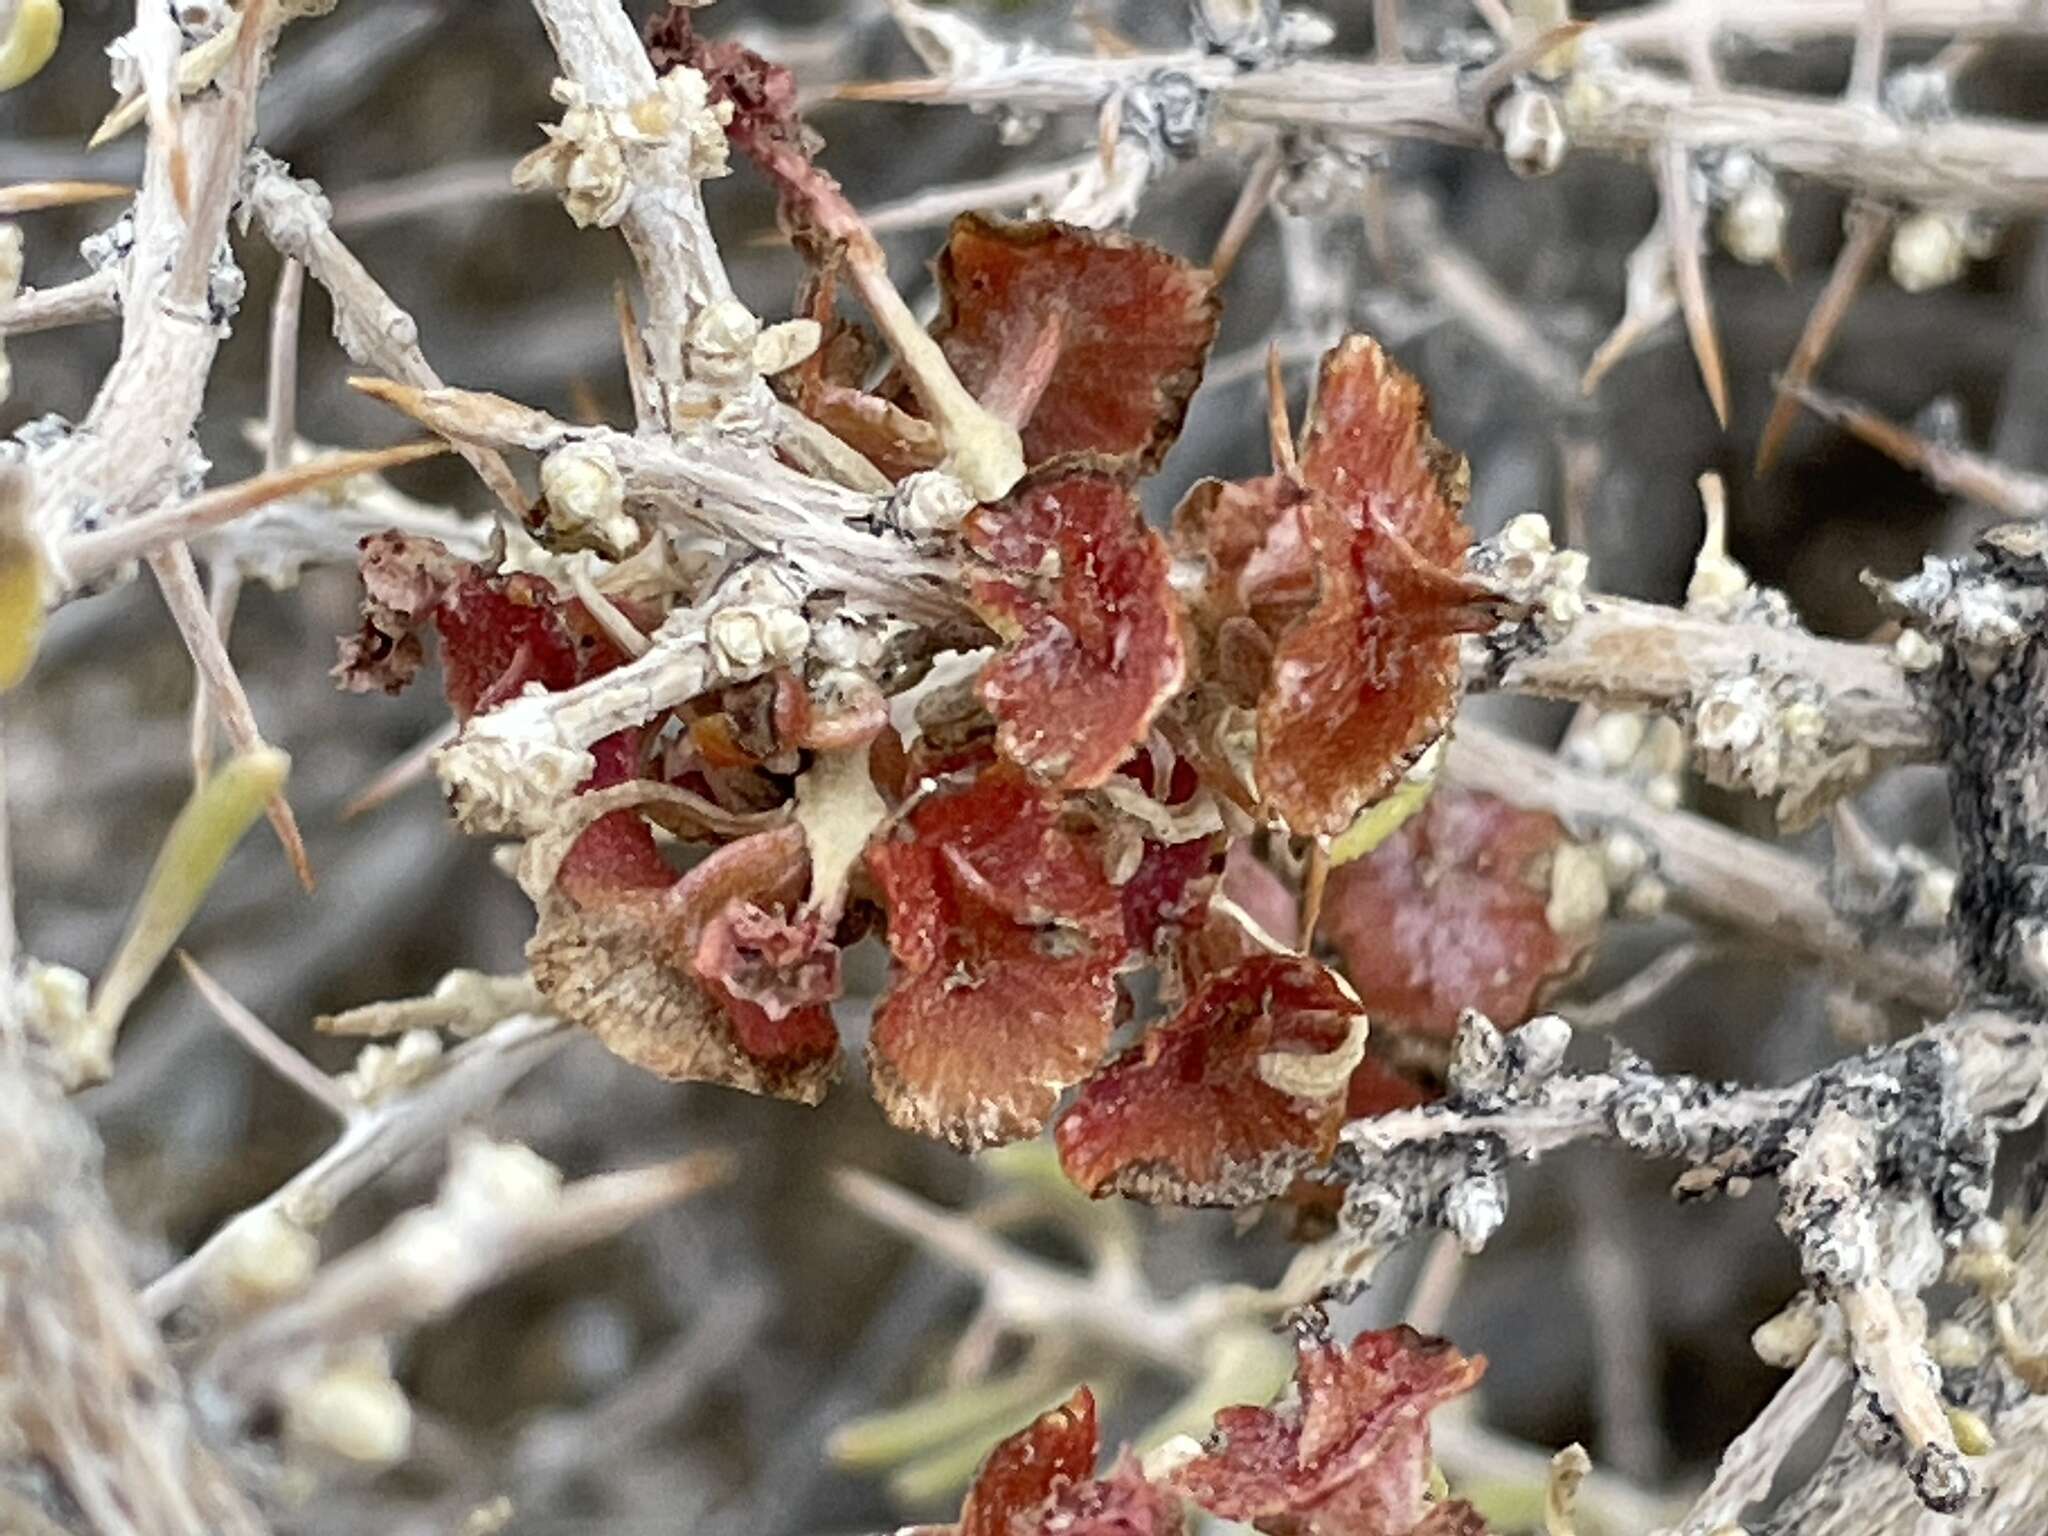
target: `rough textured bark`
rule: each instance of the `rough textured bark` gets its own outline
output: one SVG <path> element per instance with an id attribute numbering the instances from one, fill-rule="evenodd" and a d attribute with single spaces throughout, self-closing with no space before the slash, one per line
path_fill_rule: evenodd
<path id="1" fill-rule="evenodd" d="M 117 1229 L 102 1190 L 97 1140 L 12 1022 L 0 1018 L 0 1528 L 34 1530 L 22 1507 L 53 1529 L 98 1531 L 103 1536 L 259 1536 L 266 1526 L 198 1437 L 180 1379 L 127 1281 Z"/>

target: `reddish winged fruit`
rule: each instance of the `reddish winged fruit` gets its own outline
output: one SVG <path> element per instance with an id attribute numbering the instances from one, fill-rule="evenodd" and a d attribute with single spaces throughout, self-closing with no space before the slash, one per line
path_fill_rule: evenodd
<path id="1" fill-rule="evenodd" d="M 1493 797 L 1446 786 L 1372 854 L 1331 873 L 1320 930 L 1341 957 L 1344 970 L 1379 1029 L 1450 1039 L 1463 1009 L 1475 1007 L 1503 1029 L 1520 1024 L 1537 1011 L 1547 991 L 1576 970 L 1590 947 L 1591 931 L 1559 932 L 1550 922 L 1552 876 L 1559 850 L 1571 842 L 1563 826 L 1548 814 L 1519 809 Z"/>
<path id="2" fill-rule="evenodd" d="M 747 836 L 712 853 L 682 877 L 666 873 L 644 822 L 614 812 L 594 825 L 567 858 L 526 951 L 536 982 L 563 1016 L 590 1029 L 616 1054 L 670 1081 L 713 1081 L 752 1092 L 816 1103 L 837 1073 L 838 1040 L 828 1004 L 838 993 L 837 951 L 827 935 L 791 915 L 809 880 L 802 830 L 792 825 Z"/>
<path id="3" fill-rule="evenodd" d="M 1036 477 L 1002 502 L 978 508 L 964 527 L 968 545 L 984 563 L 969 576 L 975 607 L 1009 644 L 981 672 L 979 694 L 998 724 L 1002 752 L 1044 783 L 1071 790 L 1103 784 L 1146 736 L 1159 710 L 1182 689 L 1186 660 L 1178 605 L 1169 583 L 1170 557 L 1164 541 L 1145 524 L 1135 497 L 1119 480 L 1096 469 L 1064 468 Z"/>
<path id="4" fill-rule="evenodd" d="M 1233 1407 L 1218 1412 L 1209 1450 L 1174 1474 L 1175 1485 L 1204 1508 L 1276 1536 L 1456 1536 L 1485 1530 L 1467 1505 L 1430 1501 L 1430 1412 L 1477 1383 L 1485 1361 L 1464 1356 L 1449 1344 L 1400 1327 L 1361 1335 L 1346 1349 L 1323 1335 L 1301 1340 L 1293 1400 L 1271 1408 Z"/>
<path id="5" fill-rule="evenodd" d="M 362 629 L 343 642 L 336 676 L 348 690 L 398 692 L 410 682 L 425 658 L 418 632 L 431 622 L 441 638 L 445 693 L 459 721 L 495 706 L 534 682 L 553 692 L 617 666 L 622 656 L 573 601 L 562 601 L 547 580 L 528 574 L 497 575 L 481 564 L 457 558 L 436 540 L 393 532 L 365 537 L 357 559 L 364 588 Z"/>
<path id="6" fill-rule="evenodd" d="M 1210 274 L 1144 241 L 1045 221 L 1010 223 L 970 213 L 957 220 L 936 268 L 944 306 L 933 330 L 962 384 L 988 407 L 1020 428 L 1026 460 L 1035 466 L 1071 453 L 1114 459 L 1123 472 L 1142 475 L 1156 468 L 1177 435 L 1216 331 L 1220 306 Z"/>
<path id="7" fill-rule="evenodd" d="M 1258 788 L 1296 833 L 1334 835 L 1394 786 L 1407 766 L 1452 720 L 1460 686 L 1457 633 L 1475 626 L 1475 590 L 1458 574 L 1471 534 L 1462 519 L 1468 480 L 1465 461 L 1434 439 L 1421 386 L 1367 337 L 1350 337 L 1325 358 L 1301 454 L 1301 478 L 1318 495 L 1309 503 L 1308 538 L 1322 586 L 1317 603 L 1280 641 L 1259 710 Z"/>
<path id="8" fill-rule="evenodd" d="M 1250 774 L 1262 804 L 1298 835 L 1334 836 L 1397 783 L 1402 773 L 1453 719 L 1460 686 L 1457 635 L 1488 624 L 1483 592 L 1461 573 L 1470 534 L 1461 517 L 1467 491 L 1465 465 L 1431 435 L 1422 389 L 1368 338 L 1353 335 L 1325 357 L 1302 449 L 1298 482 L 1281 475 L 1235 485 L 1205 484 L 1189 495 L 1176 519 L 1176 544 L 1207 570 L 1197 603 L 1206 639 L 1206 673 L 1217 702 L 1255 707 L 1257 732 Z"/>
<path id="9" fill-rule="evenodd" d="M 915 807 L 892 836 L 869 847 L 867 860 L 889 913 L 888 940 L 895 963 L 887 992 L 876 1008 L 869 1053 L 874 1090 L 891 1122 L 973 1149 L 1033 1135 L 1042 1127 L 1060 1092 L 1088 1075 L 1103 1057 L 1120 1004 L 1115 977 L 1124 959 L 1123 920 L 1117 888 L 1107 879 L 1099 837 L 1063 824 L 1058 801 L 1012 772 L 992 768 L 967 787 L 942 790 Z"/>
<path id="10" fill-rule="evenodd" d="M 958 1527 L 959 1536 L 1012 1536 L 1017 1522 L 1031 1518 L 1066 1487 L 1092 1479 L 1098 1450 L 1098 1428 L 1095 1399 L 1084 1385 L 1067 1400 L 995 1446 L 982 1463 L 964 1503 Z"/>
<path id="11" fill-rule="evenodd" d="M 1061 1160 L 1070 1178 L 1091 1196 L 1117 1192 L 1143 1199 L 1194 1205 L 1241 1205 L 1282 1194 L 1298 1174 L 1328 1158 L 1344 1116 L 1346 1087 L 1363 1042 L 1363 1018 L 1357 1004 L 1325 968 L 1301 957 L 1264 955 L 1242 961 L 1204 981 L 1179 1012 L 1086 1083 L 1056 1129 Z"/>

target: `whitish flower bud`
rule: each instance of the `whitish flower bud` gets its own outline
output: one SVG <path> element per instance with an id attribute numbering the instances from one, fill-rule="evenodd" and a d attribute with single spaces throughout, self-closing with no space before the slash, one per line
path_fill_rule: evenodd
<path id="1" fill-rule="evenodd" d="M 1582 935 L 1595 929 L 1607 913 L 1610 893 L 1602 857 L 1596 850 L 1574 842 L 1560 845 L 1552 855 L 1549 890 L 1544 916 L 1548 925 L 1559 935 Z"/>
<path id="2" fill-rule="evenodd" d="M 1908 628 L 1901 631 L 1893 642 L 1893 655 L 1901 669 L 1909 673 L 1917 673 L 1929 670 L 1938 664 L 1942 655 L 1941 646 L 1921 631 Z"/>
<path id="3" fill-rule="evenodd" d="M 1753 1331 L 1751 1341 L 1755 1353 L 1765 1363 L 1781 1369 L 1792 1369 L 1802 1362 L 1821 1337 L 1821 1315 L 1809 1296 L 1801 1295 L 1783 1310 Z"/>
<path id="4" fill-rule="evenodd" d="M 918 539 L 948 532 L 957 528 L 976 504 L 973 494 L 955 475 L 939 470 L 914 472 L 899 483 L 889 502 L 888 516 L 891 522 L 905 534 Z"/>
<path id="5" fill-rule="evenodd" d="M 1888 265 L 1895 284 L 1909 293 L 1922 292 L 1951 283 L 1961 275 L 1968 261 L 1968 246 L 1961 216 L 1946 211 L 1924 210 L 1907 217 L 1893 233 Z"/>
<path id="6" fill-rule="evenodd" d="M 639 543 L 641 529 L 623 507 L 623 479 L 611 451 L 600 444 L 573 442 L 545 457 L 540 468 L 541 487 L 547 502 L 547 522 L 550 527 L 573 538 L 587 539 L 609 557 L 622 557 Z"/>
<path id="7" fill-rule="evenodd" d="M 389 1466 L 403 1459 L 411 1446 L 412 1411 L 405 1395 L 378 1354 L 363 1351 L 353 1353 L 285 1394 L 285 1430 L 294 1441 L 367 1466 Z"/>
<path id="8" fill-rule="evenodd" d="M 777 374 L 799 365 L 815 353 L 822 340 L 822 329 L 814 319 L 798 318 L 777 323 L 762 330 L 754 345 L 752 359 L 754 370 L 764 375 Z"/>
<path id="9" fill-rule="evenodd" d="M 236 1313 L 252 1311 L 303 1291 L 319 1263 L 319 1240 L 280 1211 L 259 1206 L 236 1216 L 221 1233 L 220 1264 L 207 1275 L 211 1300 L 225 1312 Z"/>
<path id="10" fill-rule="evenodd" d="M 442 1054 L 441 1039 L 430 1030 L 410 1030 L 393 1046 L 374 1044 L 363 1047 L 350 1071 L 338 1080 L 342 1087 L 360 1104 L 373 1105 L 428 1076 L 438 1065 Z"/>
<path id="11" fill-rule="evenodd" d="M 438 1207 L 461 1220 L 516 1211 L 537 1211 L 553 1203 L 563 1182 L 560 1170 L 522 1143 L 494 1141 L 480 1135 L 467 1135 L 456 1140 L 437 1200 Z"/>
<path id="12" fill-rule="evenodd" d="M 1783 254 L 1783 239 L 1788 217 L 1788 205 L 1774 178 L 1762 174 L 1753 178 L 1724 205 L 1717 224 L 1723 246 L 1738 260 L 1752 266 L 1776 263 Z"/>
<path id="13" fill-rule="evenodd" d="M 1494 120 L 1507 164 L 1516 175 L 1526 178 L 1546 176 L 1558 170 L 1568 148 L 1568 137 L 1556 101 L 1544 91 L 1514 90 L 1496 110 Z"/>

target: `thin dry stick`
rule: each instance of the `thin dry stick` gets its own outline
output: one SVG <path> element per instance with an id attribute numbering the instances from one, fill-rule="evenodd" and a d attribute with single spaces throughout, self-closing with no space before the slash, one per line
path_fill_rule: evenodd
<path id="1" fill-rule="evenodd" d="M 303 265 L 308 275 L 328 292 L 334 308 L 336 337 L 351 359 L 421 388 L 438 388 L 441 382 L 418 344 L 417 322 L 397 305 L 337 237 L 315 191 L 294 179 L 280 163 L 262 156 L 251 171 L 247 204 L 268 241 L 282 254 Z M 507 512 L 517 517 L 524 515 L 527 501 L 505 459 L 493 449 L 469 445 L 460 449 Z"/>
<path id="2" fill-rule="evenodd" d="M 1678 909 L 1752 937 L 1774 948 L 1802 953 L 1874 992 L 1938 1014 L 1952 1005 L 1955 988 L 1952 958 L 1944 948 L 1917 949 L 1872 937 L 1834 912 L 1822 873 L 1798 857 L 1683 811 L 1660 809 L 1610 778 L 1577 772 L 1552 755 L 1477 726 L 1464 725 L 1447 751 L 1446 771 L 1454 781 L 1527 807 L 1546 810 L 1581 828 L 1624 825 L 1646 843 Z"/>
<path id="3" fill-rule="evenodd" d="M 2048 477 L 2018 471 L 1980 455 L 1935 441 L 1895 424 L 1861 404 L 1806 386 L 1787 386 L 1788 394 L 1823 419 L 1841 427 L 1899 463 L 1918 472 L 1944 492 L 1968 499 L 2012 518 L 2048 518 Z"/>
<path id="4" fill-rule="evenodd" d="M 136 189 L 123 183 L 79 181 L 40 181 L 19 183 L 0 188 L 0 217 L 13 217 L 24 213 L 94 201 L 133 196 Z"/>
<path id="5" fill-rule="evenodd" d="M 1612 706 L 1648 707 L 1685 719 L 1694 701 L 1720 680 L 1758 673 L 1798 681 L 1822 700 L 1825 743 L 1837 752 L 1858 744 L 1888 760 L 1930 758 L 1936 746 L 1935 718 L 1886 647 L 1824 639 L 1801 629 L 1721 620 L 1605 594 L 1587 594 L 1584 612 L 1564 631 L 1524 654 L 1497 659 L 1480 640 L 1467 648 L 1466 669 L 1469 686 Z"/>
<path id="6" fill-rule="evenodd" d="M 227 525 L 269 504 L 327 484 L 408 464 L 449 452 L 446 442 L 414 442 L 386 449 L 334 452 L 211 490 L 107 528 L 71 535 L 53 550 L 53 562 L 70 586 L 82 585 L 132 560 L 155 559 L 174 546 Z"/>
<path id="7" fill-rule="evenodd" d="M 451 1052 L 425 1078 L 381 1100 L 346 1125 L 340 1137 L 312 1163 L 244 1214 L 271 1212 L 309 1230 L 324 1225 L 341 1203 L 414 1151 L 444 1139 L 456 1126 L 483 1112 L 566 1043 L 571 1032 L 555 1018 L 524 1013 L 509 1018 Z M 159 1319 L 196 1299 L 226 1257 L 232 1219 L 197 1249 L 143 1290 L 143 1305 Z"/>
<path id="8" fill-rule="evenodd" d="M 1845 240 L 1781 376 L 1779 392 L 1760 437 L 1756 459 L 1756 474 L 1768 474 L 1798 413 L 1798 403 L 1791 392 L 1805 385 L 1817 371 L 1854 299 L 1883 250 L 1897 215 L 1886 205 L 1859 199 L 1851 204 L 1846 220 Z"/>
<path id="9" fill-rule="evenodd" d="M 302 1294 L 259 1314 L 226 1339 L 206 1366 L 208 1376 L 243 1405 L 254 1405 L 293 1358 L 319 1346 L 413 1328 L 446 1315 L 487 1284 L 541 1260 L 602 1241 L 667 1205 L 689 1198 L 728 1178 L 735 1162 L 727 1152 L 699 1152 L 659 1165 L 596 1175 L 567 1185 L 533 1205 L 438 1204 L 402 1217 L 384 1232 L 325 1267 Z M 417 1261 L 423 1249 L 436 1260 L 428 1267 Z"/>
<path id="10" fill-rule="evenodd" d="M 25 290 L 14 297 L 0 301 L 0 339 L 114 318 L 121 313 L 119 273 L 110 268 L 50 288 Z"/>
<path id="11" fill-rule="evenodd" d="M 1673 267 L 1673 280 L 1692 349 L 1718 423 L 1725 431 L 1728 419 L 1727 382 L 1705 274 L 1706 218 L 1693 189 L 1691 155 L 1684 143 L 1673 142 L 1660 147 L 1655 162 L 1664 230 Z"/>
<path id="12" fill-rule="evenodd" d="M 360 1107 L 333 1079 L 292 1048 L 181 948 L 175 954 L 188 979 L 221 1023 L 274 1073 L 345 1123 L 360 1113 Z"/>
<path id="13" fill-rule="evenodd" d="M 1219 285 L 1226 279 L 1260 219 L 1268 209 L 1283 166 L 1278 146 L 1268 146 L 1254 161 L 1210 256 L 1208 267 Z"/>
<path id="14" fill-rule="evenodd" d="M 344 821 L 352 820 L 386 803 L 411 786 L 431 778 L 433 755 L 455 738 L 457 724 L 451 720 L 440 724 L 419 742 L 380 771 L 342 805 L 338 816 Z"/>
<path id="15" fill-rule="evenodd" d="M 149 563 L 198 673 L 198 685 L 214 693 L 214 707 L 238 753 L 255 751 L 266 746 L 249 701 L 213 621 L 189 547 L 177 541 L 149 557 Z M 270 798 L 266 814 L 304 890 L 313 891 L 315 880 L 296 819 L 282 790 Z"/>

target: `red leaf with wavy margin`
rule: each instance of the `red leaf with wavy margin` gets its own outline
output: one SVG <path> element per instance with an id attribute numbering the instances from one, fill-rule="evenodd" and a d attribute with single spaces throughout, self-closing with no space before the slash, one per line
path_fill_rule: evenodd
<path id="1" fill-rule="evenodd" d="M 1274 1408 L 1232 1407 L 1218 1412 L 1208 1452 L 1175 1472 L 1174 1485 L 1211 1512 L 1252 1524 L 1273 1536 L 1440 1536 L 1485 1530 L 1464 1504 L 1429 1501 L 1429 1413 L 1476 1384 L 1486 1363 L 1406 1327 L 1360 1334 L 1347 1349 L 1318 1333 L 1300 1340 L 1294 1399 Z"/>
<path id="2" fill-rule="evenodd" d="M 1089 468 L 1062 468 L 1036 476 L 1004 501 L 976 509 L 965 526 L 965 540 L 984 565 L 969 573 L 969 590 L 979 612 L 1009 643 L 981 672 L 978 693 L 999 724 L 1000 750 L 1042 782 L 1070 790 L 1103 784 L 1145 738 L 1161 708 L 1180 691 L 1187 667 L 1179 607 L 1170 584 L 1170 556 L 1163 538 L 1146 526 L 1135 496 L 1114 476 Z"/>
<path id="3" fill-rule="evenodd" d="M 891 835 L 869 846 L 866 858 L 889 915 L 888 940 L 895 964 L 887 991 L 877 1006 L 868 1052 L 875 1094 L 891 1122 L 972 1150 L 1033 1135 L 1042 1127 L 1062 1091 L 1089 1074 L 1107 1049 L 1120 1003 L 1115 977 L 1125 957 L 1120 894 L 1106 876 L 1100 837 L 1063 823 L 1058 800 L 1013 773 L 986 770 L 971 785 L 942 790 L 917 804 Z"/>
<path id="4" fill-rule="evenodd" d="M 1331 1092 L 1304 1097 L 1283 1058 L 1332 1056 L 1350 1047 L 1362 1011 L 1329 971 L 1303 957 L 1266 954 L 1244 960 L 1207 979 L 1179 1011 L 1085 1083 L 1055 1131 L 1062 1164 L 1072 1182 L 1094 1197 L 1114 1192 L 1143 1200 L 1191 1205 L 1243 1205 L 1282 1194 L 1300 1172 L 1329 1158 L 1344 1114 L 1343 1078 Z"/>

